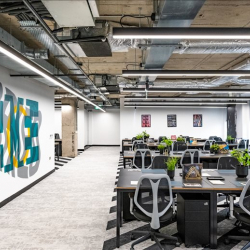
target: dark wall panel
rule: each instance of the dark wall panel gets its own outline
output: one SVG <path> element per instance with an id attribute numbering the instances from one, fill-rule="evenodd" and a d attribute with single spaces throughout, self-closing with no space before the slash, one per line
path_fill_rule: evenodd
<path id="1" fill-rule="evenodd" d="M 230 135 L 234 138 L 238 137 L 236 135 L 236 106 L 234 105 L 232 105 L 227 107 L 227 135 Z"/>

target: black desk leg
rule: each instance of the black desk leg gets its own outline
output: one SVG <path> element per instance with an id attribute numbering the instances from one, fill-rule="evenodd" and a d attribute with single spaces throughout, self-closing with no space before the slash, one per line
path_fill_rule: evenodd
<path id="1" fill-rule="evenodd" d="M 116 218 L 117 216 L 116 220 L 117 218 L 116 233 L 116 247 L 119 248 L 120 246 L 120 234 L 121 218 L 121 191 L 119 190 L 117 190 L 117 214 Z"/>
<path id="2" fill-rule="evenodd" d="M 210 248 L 213 249 L 217 249 L 217 193 L 215 191 L 211 191 L 210 196 Z"/>

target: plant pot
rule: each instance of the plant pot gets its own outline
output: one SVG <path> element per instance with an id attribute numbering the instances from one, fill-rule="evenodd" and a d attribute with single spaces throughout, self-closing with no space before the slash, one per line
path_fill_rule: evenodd
<path id="1" fill-rule="evenodd" d="M 236 168 L 236 175 L 240 178 L 244 178 L 248 176 L 248 167 L 243 166 L 241 165 L 237 165 Z"/>
<path id="2" fill-rule="evenodd" d="M 220 151 L 218 150 L 210 149 L 210 153 L 212 154 L 216 154 Z"/>
<path id="3" fill-rule="evenodd" d="M 162 155 L 164 151 L 164 149 L 160 149 L 160 154 Z"/>
<path id="4" fill-rule="evenodd" d="M 175 175 L 175 170 L 167 170 L 167 173 L 171 180 L 172 179 L 173 179 Z"/>

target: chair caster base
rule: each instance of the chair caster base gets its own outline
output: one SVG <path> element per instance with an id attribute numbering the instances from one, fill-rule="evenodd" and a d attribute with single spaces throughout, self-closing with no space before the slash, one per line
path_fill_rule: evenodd
<path id="1" fill-rule="evenodd" d="M 175 245 L 176 247 L 180 247 L 181 244 L 178 242 L 176 242 Z"/>

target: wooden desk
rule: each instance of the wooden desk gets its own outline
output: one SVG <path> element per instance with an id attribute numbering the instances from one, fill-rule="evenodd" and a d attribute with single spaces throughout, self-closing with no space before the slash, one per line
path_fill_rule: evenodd
<path id="1" fill-rule="evenodd" d="M 180 174 L 182 170 L 176 169 L 175 177 L 173 181 L 171 181 L 173 193 L 177 194 L 184 193 L 204 193 L 209 194 L 210 216 L 210 249 L 217 249 L 217 193 L 233 193 L 238 194 L 242 192 L 243 186 L 238 181 L 242 181 L 246 182 L 249 177 L 245 179 L 238 179 L 235 173 L 235 170 L 222 170 L 218 171 L 216 170 L 207 172 L 207 173 L 211 173 L 211 176 L 222 176 L 225 178 L 224 185 L 214 185 L 209 182 L 206 177 L 202 177 L 202 188 L 189 188 L 183 187 L 183 183 L 182 178 L 179 174 Z M 120 244 L 120 228 L 122 225 L 122 202 L 124 193 L 134 192 L 136 188 L 136 185 L 131 185 L 131 181 L 138 181 L 142 174 L 141 171 L 132 171 L 128 169 L 121 169 L 116 189 L 117 193 L 117 213 L 116 236 L 116 247 L 119 248 Z M 206 172 L 204 169 L 203 172 Z"/>

